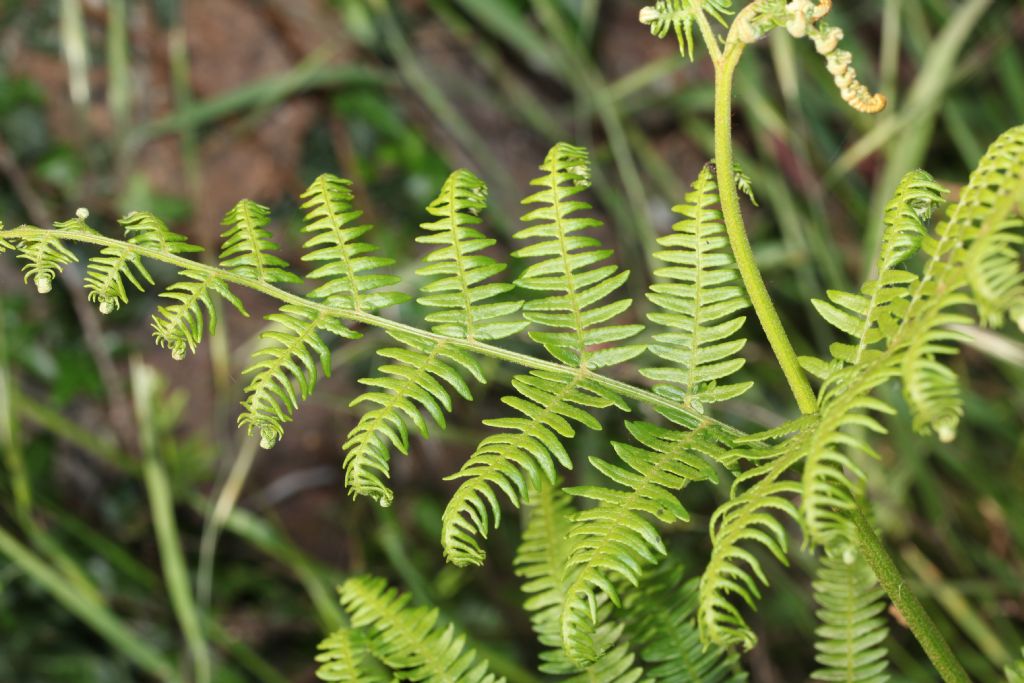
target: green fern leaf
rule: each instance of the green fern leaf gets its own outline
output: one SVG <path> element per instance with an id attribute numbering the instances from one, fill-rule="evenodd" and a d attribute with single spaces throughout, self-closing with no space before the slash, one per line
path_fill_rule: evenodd
<path id="1" fill-rule="evenodd" d="M 370 651 L 368 638 L 362 631 L 345 628 L 341 628 L 323 640 L 318 646 L 319 652 L 314 659 L 320 665 L 316 672 L 317 679 L 326 683 L 389 683 L 392 679 L 372 666 L 374 659 Z"/>
<path id="2" fill-rule="evenodd" d="M 139 246 L 169 255 L 202 251 L 201 247 L 188 243 L 185 237 L 171 231 L 162 220 L 147 212 L 135 212 L 118 221 L 124 226 L 127 246 L 111 246 L 103 248 L 99 255 L 89 259 L 85 280 L 89 301 L 98 302 L 100 313 L 109 314 L 128 301 L 126 281 L 140 291 L 144 291 L 142 280 L 153 286 L 154 282 L 140 255 L 128 245 Z"/>
<path id="3" fill-rule="evenodd" d="M 506 319 L 522 307 L 522 301 L 496 302 L 492 300 L 512 290 L 514 285 L 489 280 L 504 271 L 507 266 L 479 252 L 495 243 L 478 231 L 479 215 L 486 207 L 486 186 L 470 172 L 460 169 L 449 176 L 437 198 L 426 209 L 437 221 L 421 224 L 427 234 L 417 238 L 417 242 L 438 246 L 424 257 L 425 265 L 416 272 L 431 279 L 421 286 L 420 304 L 438 310 L 427 315 L 435 334 L 462 339 L 494 340 L 517 333 L 528 323 Z M 485 379 L 474 358 L 442 341 L 427 342 L 405 335 L 391 335 L 406 345 L 406 349 L 387 348 L 378 354 L 399 364 L 383 365 L 380 376 L 362 381 L 376 390 L 357 398 L 351 405 L 368 402 L 378 407 L 364 414 L 345 442 L 346 483 L 352 495 L 368 495 L 387 507 L 394 496 L 382 480 L 388 476 L 391 447 L 406 455 L 409 447 L 407 425 L 412 424 L 425 438 L 428 434 L 427 414 L 443 429 L 445 425 L 444 413 L 451 411 L 452 400 L 444 384 L 449 385 L 468 401 L 472 399 L 465 373 L 482 383 Z"/>
<path id="4" fill-rule="evenodd" d="M 64 245 L 59 236 L 60 230 L 69 230 L 93 233 L 96 231 L 85 223 L 90 213 L 85 209 L 79 209 L 75 218 L 66 221 L 54 223 L 56 229 L 41 236 L 20 240 L 17 246 L 18 251 L 17 258 L 26 261 L 22 269 L 26 283 L 31 279 L 40 295 L 51 292 L 54 278 L 63 271 L 64 266 L 78 261 L 77 257 Z"/>
<path id="5" fill-rule="evenodd" d="M 229 228 L 221 234 L 223 241 L 219 258 L 221 266 L 249 278 L 268 283 L 300 283 L 302 279 L 288 270 L 289 266 L 287 262 L 270 252 L 277 249 L 277 245 L 272 240 L 270 232 L 265 228 L 270 219 L 269 208 L 244 198 L 227 212 L 221 224 Z"/>
<path id="6" fill-rule="evenodd" d="M 935 211 L 945 205 L 944 196 L 947 190 L 937 183 L 931 175 L 922 170 L 912 170 L 902 178 L 885 210 L 882 243 L 876 266 L 880 273 L 890 270 L 903 263 L 919 250 L 928 234 L 928 223 Z"/>
<path id="7" fill-rule="evenodd" d="M 206 329 L 211 334 L 215 333 L 217 320 L 213 294 L 217 294 L 233 305 L 242 315 L 249 316 L 242 303 L 218 276 L 198 271 L 184 270 L 179 273 L 182 280 L 169 286 L 160 296 L 176 303 L 166 306 L 159 306 L 153 317 L 154 338 L 158 346 L 170 349 L 172 357 L 176 360 L 183 359 L 187 351 L 194 352 L 203 339 Z"/>
<path id="8" fill-rule="evenodd" d="M 717 647 L 704 648 L 701 643 L 695 619 L 697 604 L 699 578 L 685 580 L 682 565 L 666 560 L 657 567 L 645 573 L 638 590 L 632 591 L 625 602 L 625 623 L 642 660 L 647 666 L 648 675 L 654 679 L 668 683 L 683 681 L 695 683 L 740 683 L 747 680 L 747 674 L 740 669 L 737 654 Z"/>
<path id="9" fill-rule="evenodd" d="M 638 586 L 645 568 L 656 563 L 667 551 L 653 520 L 668 524 L 688 521 L 689 516 L 674 494 L 693 481 L 718 481 L 715 472 L 704 458 L 720 456 L 723 447 L 713 438 L 710 428 L 678 433 L 641 422 L 626 422 L 628 430 L 645 448 L 613 442 L 616 453 L 630 470 L 592 457 L 590 461 L 596 469 L 626 490 L 595 486 L 570 487 L 566 491 L 571 495 L 596 501 L 597 505 L 577 514 L 568 537 L 571 550 L 568 565 L 574 577 L 566 590 L 560 617 L 563 644 L 570 659 L 580 664 L 592 663 L 602 654 L 593 638 L 593 628 L 597 623 L 598 597 L 603 594 L 617 606 L 622 605 L 616 582 Z"/>
<path id="10" fill-rule="evenodd" d="M 5 228 L 4 223 L 0 220 L 0 254 L 1 254 L 7 251 L 12 251 L 16 249 L 14 244 L 4 239 L 3 233 Z"/>
<path id="11" fill-rule="evenodd" d="M 255 432 L 260 436 L 262 448 L 271 449 L 284 434 L 283 423 L 289 422 L 300 401 L 309 398 L 318 380 L 317 358 L 325 376 L 330 376 L 330 350 L 319 335 L 320 331 L 327 331 L 348 340 L 359 336 L 336 319 L 308 308 L 291 304 L 282 306 L 279 312 L 266 316 L 267 320 L 277 326 L 261 333 L 261 338 L 270 343 L 253 354 L 253 363 L 242 374 L 254 374 L 253 378 L 245 389 L 246 399 L 241 403 L 245 411 L 238 417 L 238 425 L 245 428 L 250 435 Z"/>
<path id="12" fill-rule="evenodd" d="M 591 209 L 587 203 L 572 198 L 589 187 L 589 157 L 585 149 L 559 142 L 549 152 L 541 168 L 546 174 L 530 182 L 542 189 L 523 200 L 524 205 L 541 205 L 523 216 L 523 221 L 534 224 L 516 233 L 516 239 L 540 239 L 514 252 L 515 257 L 536 259 L 517 279 L 516 284 L 522 288 L 549 294 L 524 304 L 524 318 L 557 331 L 531 331 L 530 337 L 541 344 L 557 359 L 566 364 L 594 369 L 621 363 L 643 353 L 643 345 L 622 345 L 618 343 L 636 336 L 643 329 L 642 325 L 606 324 L 629 309 L 632 300 L 620 299 L 605 304 L 606 299 L 625 284 L 629 274 L 612 264 L 598 265 L 613 254 L 611 250 L 601 249 L 599 240 L 580 233 L 601 224 L 595 219 L 578 216 L 578 212 Z"/>
<path id="13" fill-rule="evenodd" d="M 402 680 L 454 683 L 499 683 L 500 679 L 489 673 L 487 661 L 477 660 L 475 651 L 466 649 L 466 638 L 451 625 L 441 628 L 438 610 L 424 607 L 409 607 L 410 596 L 388 587 L 384 579 L 362 576 L 347 580 L 340 590 L 342 604 L 349 614 L 354 627 L 366 629 L 370 636 L 374 654 Z"/>
<path id="14" fill-rule="evenodd" d="M 381 290 L 400 282 L 397 276 L 382 274 L 375 271 L 393 265 L 393 259 L 372 255 L 376 247 L 358 239 L 371 230 L 370 225 L 353 225 L 363 214 L 354 209 L 350 182 L 331 174 L 321 174 L 301 196 L 306 201 L 301 207 L 307 211 L 303 232 L 311 235 L 303 246 L 307 251 L 302 260 L 322 263 L 307 277 L 325 282 L 308 294 L 310 298 L 322 300 L 331 305 L 353 310 L 370 312 L 408 300 L 408 296 L 399 292 Z"/>
<path id="15" fill-rule="evenodd" d="M 726 23 L 724 16 L 730 14 L 731 0 L 659 0 L 652 6 L 644 7 L 640 13 L 640 22 L 650 26 L 651 33 L 660 39 L 666 37 L 670 31 L 674 31 L 683 57 L 693 61 L 693 27 L 699 12 L 706 13 L 725 27 Z"/>
<path id="16" fill-rule="evenodd" d="M 745 340 L 732 338 L 746 320 L 736 314 L 749 305 L 741 286 L 731 257 L 720 210 L 715 208 L 718 202 L 717 186 L 710 165 L 705 165 L 694 182 L 684 204 L 673 209 L 685 218 L 675 224 L 673 233 L 657 240 L 664 249 L 654 256 L 670 265 L 655 271 L 655 276 L 669 281 L 652 285 L 647 297 L 662 310 L 648 314 L 651 321 L 672 331 L 655 334 L 650 351 L 672 366 L 641 369 L 645 376 L 658 382 L 671 382 L 656 385 L 654 390 L 699 411 L 706 404 L 739 396 L 753 385 L 749 382 L 731 384 L 721 382 L 740 369 L 745 361 L 737 356 L 745 344 Z"/>
<path id="17" fill-rule="evenodd" d="M 463 481 L 446 508 L 442 518 L 442 543 L 446 559 L 459 566 L 483 564 L 485 554 L 475 536 L 486 538 L 491 525 L 498 527 L 501 513 L 496 491 L 501 491 L 516 506 L 528 498 L 543 480 L 554 481 L 556 464 L 571 470 L 572 462 L 560 439 L 575 436 L 573 421 L 599 431 L 600 423 L 587 411 L 615 406 L 627 412 L 628 406 L 620 397 L 597 384 L 577 376 L 569 381 L 562 374 L 536 370 L 527 375 L 516 376 L 512 383 L 521 396 L 507 396 L 501 400 L 523 416 L 487 420 L 483 424 L 503 430 L 484 439 L 459 471 L 446 479 Z"/>
<path id="18" fill-rule="evenodd" d="M 798 483 L 779 478 L 788 468 L 776 465 L 780 457 L 779 450 L 770 450 L 747 455 L 751 458 L 763 458 L 768 463 L 752 468 L 736 479 L 732 498 L 716 509 L 710 520 L 710 533 L 713 546 L 709 562 L 701 579 L 699 592 L 698 623 L 702 641 L 722 647 L 739 645 L 748 651 L 756 642 L 756 638 L 730 597 L 737 596 L 752 609 L 761 596 L 758 584 L 768 585 L 768 581 L 760 560 L 746 545 L 751 544 L 767 551 L 782 564 L 787 564 L 787 532 L 774 513 L 780 513 L 795 520 L 801 516 L 789 497 L 802 491 Z M 740 488 L 752 481 L 750 486 Z"/>
<path id="19" fill-rule="evenodd" d="M 377 407 L 365 413 L 349 434 L 343 447 L 345 454 L 346 486 L 351 494 L 369 496 L 385 507 L 391 504 L 394 494 L 382 481 L 389 476 L 390 451 L 393 447 L 404 455 L 408 453 L 409 445 L 408 424 L 412 424 L 425 437 L 429 436 L 428 424 L 424 414 L 428 415 L 443 429 L 445 425 L 445 413 L 452 409 L 452 400 L 446 385 L 467 400 L 473 400 L 464 373 L 484 384 L 485 379 L 477 362 L 470 354 L 442 342 L 433 342 L 400 333 L 391 333 L 392 337 L 404 346 L 381 349 L 377 354 L 391 362 L 380 367 L 377 376 L 359 381 L 373 389 L 356 398 L 350 405 L 373 404 Z"/>
<path id="20" fill-rule="evenodd" d="M 1021 268 L 1021 250 L 1024 245 L 1024 223 L 1021 219 L 1021 208 L 1024 203 L 1024 124 L 1011 129 L 999 137 L 987 151 L 971 178 L 950 218 L 950 230 L 961 230 L 971 244 L 963 260 L 967 270 L 967 279 L 982 322 L 993 327 L 1002 327 L 1007 311 L 1015 316 L 1016 323 L 1024 331 L 1024 272 Z"/>
<path id="21" fill-rule="evenodd" d="M 821 559 L 813 585 L 815 601 L 822 607 L 816 612 L 821 624 L 816 630 L 816 661 L 823 667 L 812 674 L 813 679 L 819 681 L 841 681 L 845 683 L 883 683 L 889 679 L 887 653 L 883 643 L 889 633 L 885 616 L 886 603 L 871 568 L 847 543 L 831 548 Z"/>
<path id="22" fill-rule="evenodd" d="M 643 670 L 635 665 L 636 659 L 628 643 L 622 639 L 623 627 L 608 620 L 608 604 L 603 605 L 599 616 L 600 624 L 594 628 L 594 639 L 604 655 L 582 669 L 568 658 L 562 645 L 559 615 L 568 583 L 572 581 L 572 570 L 568 568 L 568 545 L 565 540 L 572 526 L 571 516 L 573 512 L 570 498 L 557 484 L 543 483 L 530 500 L 529 517 L 515 560 L 516 574 L 525 580 L 521 590 L 528 595 L 525 604 L 540 644 L 546 648 L 541 654 L 540 672 L 552 675 L 572 676 L 568 680 L 583 683 L 614 683 L 639 681 L 644 678 Z"/>
<path id="23" fill-rule="evenodd" d="M 441 309 L 428 315 L 425 320 L 434 324 L 434 333 L 458 338 L 486 340 L 500 339 L 519 332 L 528 325 L 528 321 L 511 321 L 502 319 L 522 309 L 523 301 L 493 302 L 489 301 L 515 288 L 511 283 L 485 282 L 508 267 L 479 252 L 495 244 L 495 240 L 486 237 L 473 227 L 481 222 L 479 215 L 486 207 L 487 186 L 469 171 L 457 170 L 448 177 L 439 196 L 427 207 L 427 211 L 438 220 L 420 225 L 428 234 L 417 238 L 416 242 L 440 246 L 425 257 L 426 266 L 419 269 L 416 274 L 435 278 L 420 288 L 424 295 L 417 300 L 424 306 Z"/>

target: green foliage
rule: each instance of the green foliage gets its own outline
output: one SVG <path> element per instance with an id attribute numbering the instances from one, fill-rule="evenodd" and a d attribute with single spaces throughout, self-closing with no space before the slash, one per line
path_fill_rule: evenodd
<path id="1" fill-rule="evenodd" d="M 639 589 L 628 596 L 625 606 L 625 623 L 641 659 L 647 666 L 648 675 L 659 681 L 691 681 L 695 683 L 739 683 L 747 680 L 746 673 L 740 669 L 737 654 L 717 647 L 705 648 L 701 643 L 695 619 L 698 597 L 699 578 L 685 579 L 683 567 L 667 558 L 662 564 L 646 573 Z"/>
<path id="2" fill-rule="evenodd" d="M 693 26 L 699 14 L 705 13 L 721 24 L 726 25 L 724 15 L 731 14 L 729 9 L 732 5 L 732 0 L 657 0 L 655 5 L 642 8 L 640 15 L 640 22 L 650 26 L 652 34 L 659 38 L 665 38 L 670 31 L 674 32 L 680 47 L 680 52 L 683 57 L 693 61 Z"/>
<path id="3" fill-rule="evenodd" d="M 489 673 L 487 661 L 478 660 L 474 651 L 465 649 L 466 637 L 450 625 L 443 627 L 439 624 L 439 614 L 437 609 L 409 606 L 410 596 L 388 587 L 383 579 L 371 577 L 356 577 L 346 581 L 340 589 L 341 601 L 348 613 L 355 628 L 364 629 L 369 634 L 371 650 L 377 658 L 393 671 L 398 680 L 462 683 L 498 683 L 505 680 Z"/>
<path id="4" fill-rule="evenodd" d="M 269 208 L 244 198 L 227 212 L 221 224 L 229 228 L 221 234 L 223 240 L 219 258 L 221 267 L 235 272 L 248 278 L 267 283 L 292 283 L 301 282 L 301 278 L 290 271 L 288 263 L 270 252 L 278 248 L 276 243 L 272 241 L 270 232 L 265 227 L 270 221 Z"/>
<path id="5" fill-rule="evenodd" d="M 872 571 L 856 550 L 843 542 L 828 548 L 820 561 L 813 584 L 815 601 L 821 606 L 817 613 L 820 625 L 816 630 L 817 661 L 823 668 L 814 672 L 812 677 L 818 681 L 830 681 L 883 683 L 889 679 L 886 649 L 883 644 L 889 633 L 885 615 L 886 603 Z"/>
<path id="6" fill-rule="evenodd" d="M 518 287 L 546 294 L 524 304 L 524 316 L 527 320 L 558 331 L 531 331 L 531 338 L 541 344 L 558 360 L 568 365 L 597 369 L 625 362 L 643 352 L 643 345 L 618 343 L 640 334 L 644 326 L 633 324 L 605 324 L 630 309 L 630 299 L 605 300 L 623 286 L 630 274 L 613 264 L 598 265 L 611 256 L 611 250 L 601 249 L 599 240 L 582 233 L 601 224 L 598 220 L 577 215 L 592 208 L 588 203 L 573 198 L 590 186 L 589 156 L 585 149 L 559 142 L 549 152 L 540 168 L 545 173 L 530 183 L 542 189 L 524 199 L 524 205 L 540 205 L 523 216 L 522 221 L 533 224 L 515 234 L 516 239 L 540 239 L 514 252 L 515 257 L 535 259 L 516 280 Z"/>
<path id="7" fill-rule="evenodd" d="M 642 373 L 653 381 L 672 383 L 655 385 L 655 391 L 701 411 L 706 404 L 737 397 L 751 387 L 752 383 L 718 383 L 741 369 L 745 361 L 737 356 L 745 344 L 745 339 L 731 339 L 745 322 L 745 317 L 736 314 L 749 305 L 739 283 L 739 277 L 727 248 L 728 244 L 720 211 L 716 207 L 718 200 L 717 187 L 710 165 L 706 165 L 695 180 L 684 204 L 674 207 L 674 211 L 685 218 L 674 225 L 674 232 L 657 240 L 664 250 L 654 253 L 655 257 L 670 265 L 655 271 L 655 276 L 669 281 L 652 285 L 647 297 L 662 310 L 648 314 L 651 321 L 672 331 L 655 334 L 649 350 L 669 365 L 642 369 Z"/>
<path id="8" fill-rule="evenodd" d="M 315 673 L 318 679 L 327 683 L 387 683 L 391 679 L 372 666 L 375 661 L 371 652 L 369 639 L 363 631 L 347 628 L 341 628 L 323 640 L 318 646 L 319 652 L 314 659 L 320 665 Z"/>

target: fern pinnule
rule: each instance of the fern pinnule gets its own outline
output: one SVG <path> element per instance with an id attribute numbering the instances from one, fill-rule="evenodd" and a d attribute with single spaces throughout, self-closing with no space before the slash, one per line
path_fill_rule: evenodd
<path id="1" fill-rule="evenodd" d="M 887 271 L 903 263 L 920 249 L 929 232 L 928 223 L 935 211 L 945 205 L 944 196 L 948 191 L 937 183 L 931 175 L 917 168 L 904 175 L 884 211 L 884 228 L 881 246 L 876 266 L 879 272 Z"/>
<path id="2" fill-rule="evenodd" d="M 372 389 L 352 400 L 350 407 L 365 403 L 377 406 L 362 415 L 356 426 L 350 431 L 343 446 L 346 488 L 354 496 L 368 496 L 384 507 L 390 506 L 394 493 L 384 483 L 390 472 L 390 456 L 392 447 L 404 455 L 409 451 L 409 425 L 413 425 L 422 436 L 427 437 L 429 433 L 428 423 L 424 413 L 443 429 L 445 425 L 445 413 L 452 410 L 452 399 L 446 385 L 468 401 L 473 399 L 464 375 L 470 376 L 482 384 L 486 380 L 477 362 L 471 354 L 443 342 L 428 341 L 393 331 L 390 335 L 403 346 L 383 348 L 377 354 L 390 362 L 379 367 L 377 375 L 359 381 Z"/>
<path id="3" fill-rule="evenodd" d="M 223 239 L 219 259 L 222 267 L 259 281 L 269 283 L 299 283 L 302 279 L 289 270 L 289 263 L 271 252 L 278 248 L 270 233 L 266 228 L 270 221 L 269 208 L 244 198 L 226 213 L 222 223 L 227 229 L 220 235 Z"/>
<path id="4" fill-rule="evenodd" d="M 889 680 L 887 654 L 884 642 L 888 635 L 885 613 L 886 605 L 884 594 L 867 562 L 847 542 L 830 546 L 820 560 L 813 585 L 814 597 L 820 608 L 816 613 L 820 622 L 815 634 L 816 661 L 823 667 L 812 674 L 813 679 L 819 681 L 841 681 L 851 683 L 882 683 Z"/>
<path id="5" fill-rule="evenodd" d="M 516 239 L 540 239 L 514 252 L 515 257 L 535 259 L 516 280 L 518 287 L 546 294 L 525 303 L 524 318 L 556 331 L 531 331 L 530 337 L 541 344 L 558 360 L 568 365 L 596 369 L 624 362 L 643 352 L 643 345 L 619 343 L 638 335 L 644 326 L 635 324 L 606 324 L 630 308 L 631 299 L 619 299 L 606 303 L 606 299 L 623 286 L 630 274 L 613 264 L 599 265 L 613 254 L 611 250 L 601 249 L 599 240 L 581 233 L 600 224 L 597 219 L 579 216 L 578 212 L 590 209 L 590 204 L 573 198 L 590 185 L 589 157 L 585 149 L 559 142 L 549 152 L 540 168 L 545 174 L 531 181 L 531 185 L 542 188 L 522 201 L 526 205 L 539 205 L 523 216 L 522 221 L 533 224 L 515 234 Z"/>
<path id="6" fill-rule="evenodd" d="M 349 614 L 353 627 L 368 631 L 371 640 L 373 653 L 401 679 L 415 681 L 444 681 L 452 683 L 499 683 L 504 681 L 488 671 L 488 663 L 477 658 L 475 651 L 466 649 L 466 636 L 460 633 L 451 624 L 444 628 L 439 624 L 439 609 L 410 606 L 411 597 L 388 587 L 384 579 L 364 576 L 348 579 L 340 589 L 341 603 Z"/>
<path id="7" fill-rule="evenodd" d="M 468 339 L 491 340 L 501 339 L 521 331 L 529 321 L 505 319 L 522 308 L 523 301 L 493 302 L 489 301 L 514 289 L 514 284 L 486 281 L 503 272 L 507 266 L 480 252 L 496 243 L 475 228 L 481 221 L 479 215 L 486 207 L 487 186 L 467 170 L 457 170 L 450 175 L 437 198 L 427 208 L 427 212 L 439 220 L 420 224 L 428 234 L 415 238 L 418 243 L 440 245 L 424 258 L 426 265 L 416 272 L 422 276 L 434 276 L 433 280 L 421 286 L 420 304 L 441 310 L 427 314 L 426 321 L 434 324 L 433 331 L 442 335 Z"/>
<path id="8" fill-rule="evenodd" d="M 163 254 L 182 254 L 203 252 L 203 247 L 189 243 L 185 236 L 171 230 L 162 219 L 147 211 L 133 211 L 117 221 L 123 227 L 129 243 L 145 247 Z"/>
<path id="9" fill-rule="evenodd" d="M 695 618 L 698 601 L 699 578 L 686 579 L 682 566 L 670 558 L 645 573 L 639 588 L 629 593 L 624 604 L 624 622 L 640 657 L 652 679 L 665 682 L 684 681 L 696 683 L 740 683 L 747 680 L 746 673 L 740 669 L 737 654 L 716 646 L 704 648 L 701 642 Z"/>
<path id="10" fill-rule="evenodd" d="M 488 420 L 483 424 L 502 430 L 485 438 L 458 472 L 446 479 L 463 480 L 442 515 L 442 542 L 446 560 L 460 566 L 483 564 L 485 554 L 476 537 L 486 538 L 490 528 L 500 523 L 501 511 L 496 491 L 501 491 L 517 508 L 544 480 L 555 481 L 556 464 L 566 469 L 572 469 L 572 462 L 561 440 L 575 436 L 574 422 L 599 431 L 602 425 L 587 411 L 617 406 L 620 410 L 629 410 L 621 397 L 595 383 L 577 376 L 570 378 L 560 373 L 539 370 L 513 378 L 513 385 L 521 395 L 506 396 L 501 401 L 522 415 Z"/>
<path id="11" fill-rule="evenodd" d="M 566 590 L 560 617 L 563 643 L 569 657 L 580 665 L 590 663 L 602 654 L 593 639 L 593 627 L 597 624 L 598 598 L 602 594 L 617 606 L 622 605 L 617 584 L 639 585 L 644 571 L 668 552 L 653 520 L 668 524 L 688 521 L 689 515 L 674 494 L 691 482 L 718 479 L 706 458 L 719 454 L 722 449 L 706 428 L 681 433 L 642 422 L 626 422 L 629 432 L 644 447 L 612 442 L 616 453 L 629 469 L 595 458 L 589 459 L 596 469 L 624 489 L 595 486 L 578 486 L 565 489 L 570 495 L 597 501 L 596 505 L 577 514 L 568 536 L 570 551 L 568 565 L 574 577 Z"/>
<path id="12" fill-rule="evenodd" d="M 362 216 L 362 212 L 355 209 L 349 181 L 330 174 L 321 174 L 301 196 L 305 201 L 301 207 L 306 211 L 303 232 L 311 235 L 303 245 L 307 252 L 301 260 L 321 264 L 308 275 L 308 279 L 325 281 L 309 294 L 310 298 L 351 310 L 371 312 L 409 300 L 405 294 L 385 289 L 400 282 L 397 276 L 376 272 L 395 263 L 390 258 L 372 255 L 377 248 L 359 239 L 371 230 L 373 226 L 353 224 Z"/>
<path id="13" fill-rule="evenodd" d="M 664 249 L 653 255 L 668 265 L 655 271 L 654 275 L 667 281 L 654 283 L 647 296 L 660 309 L 649 314 L 648 319 L 670 331 L 656 333 L 649 348 L 652 354 L 673 365 L 641 369 L 643 375 L 658 382 L 654 390 L 700 411 L 706 404 L 739 396 L 752 386 L 752 382 L 728 383 L 722 381 L 743 367 L 745 361 L 738 356 L 746 340 L 733 338 L 746 319 L 737 313 L 749 306 L 731 256 L 718 202 L 717 185 L 710 165 L 704 165 L 683 203 L 672 210 L 684 217 L 674 225 L 674 232 L 657 240 Z"/>
<path id="14" fill-rule="evenodd" d="M 286 303 L 277 313 L 266 316 L 266 320 L 275 326 L 261 334 L 260 338 L 268 343 L 253 354 L 253 363 L 242 373 L 255 375 L 245 389 L 246 398 L 242 402 L 243 412 L 238 419 L 238 425 L 245 428 L 250 435 L 254 432 L 259 435 L 261 448 L 271 449 L 284 434 L 283 424 L 290 421 L 301 400 L 305 400 L 312 394 L 318 379 L 318 361 L 324 375 L 330 376 L 330 350 L 320 336 L 321 329 L 349 340 L 358 336 L 339 321 L 312 309 Z"/>
<path id="15" fill-rule="evenodd" d="M 315 660 L 319 665 L 315 676 L 326 683 L 388 683 L 393 679 L 371 665 L 376 662 L 370 650 L 369 640 L 363 631 L 342 627 L 320 642 Z"/>

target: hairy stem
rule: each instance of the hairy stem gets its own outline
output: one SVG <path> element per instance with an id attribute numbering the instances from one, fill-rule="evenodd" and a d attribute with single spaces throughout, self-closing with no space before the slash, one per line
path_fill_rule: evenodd
<path id="1" fill-rule="evenodd" d="M 970 679 L 943 636 L 916 596 L 906 588 L 906 583 L 869 521 L 859 506 L 852 511 L 852 519 L 858 531 L 857 539 L 859 548 L 895 607 L 900 610 L 909 628 L 945 683 L 968 683 Z"/>
<path id="2" fill-rule="evenodd" d="M 768 292 L 754 256 L 746 231 L 735 182 L 732 147 L 732 83 L 735 69 L 745 45 L 733 37 L 731 30 L 721 62 L 716 65 L 714 127 L 714 144 L 716 171 L 724 222 L 737 267 L 755 312 L 802 413 L 815 413 L 817 401 Z"/>

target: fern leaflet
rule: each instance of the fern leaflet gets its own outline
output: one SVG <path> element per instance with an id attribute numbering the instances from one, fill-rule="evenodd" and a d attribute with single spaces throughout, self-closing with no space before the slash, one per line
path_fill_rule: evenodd
<path id="1" fill-rule="evenodd" d="M 221 234 L 223 241 L 219 258 L 221 266 L 250 278 L 266 283 L 300 283 L 302 279 L 288 270 L 288 263 L 271 252 L 277 248 L 265 226 L 270 222 L 269 208 L 244 198 L 227 212 L 222 222 L 228 229 Z"/>
<path id="2" fill-rule="evenodd" d="M 882 644 L 888 634 L 885 615 L 886 603 L 870 567 L 851 547 L 842 545 L 831 547 L 821 559 L 813 585 L 815 601 L 822 607 L 816 612 L 821 624 L 816 630 L 817 661 L 823 668 L 812 673 L 812 679 L 820 681 L 841 681 L 849 683 L 883 683 L 889 679 L 886 647 Z"/>
<path id="3" fill-rule="evenodd" d="M 371 652 L 367 636 L 362 631 L 346 628 L 341 628 L 323 640 L 318 646 L 319 652 L 314 659 L 319 665 L 316 674 L 318 679 L 327 683 L 388 683 L 391 679 L 372 666 L 375 661 Z"/>
<path id="4" fill-rule="evenodd" d="M 736 357 L 745 344 L 745 339 L 730 339 L 743 325 L 746 317 L 735 315 L 748 305 L 730 254 L 720 211 L 715 206 L 718 201 L 717 186 L 710 165 L 704 165 L 683 204 L 673 209 L 685 218 L 675 224 L 673 233 L 657 240 L 664 249 L 654 256 L 670 265 L 655 271 L 655 275 L 670 281 L 652 285 L 647 297 L 662 310 L 649 314 L 650 320 L 672 331 L 655 334 L 650 351 L 673 366 L 642 369 L 642 374 L 658 382 L 672 382 L 655 386 L 655 391 L 701 411 L 704 404 L 737 397 L 753 385 L 749 382 L 730 384 L 718 382 L 741 369 L 745 360 Z"/>
<path id="5" fill-rule="evenodd" d="M 487 661 L 478 660 L 474 650 L 466 650 L 466 638 L 451 625 L 441 628 L 438 610 L 424 607 L 409 607 L 410 596 L 388 587 L 384 579 L 362 576 L 347 580 L 340 589 L 341 602 L 349 614 L 354 627 L 368 630 L 374 654 L 402 680 L 454 683 L 499 683 L 500 679 L 489 673 Z"/>

